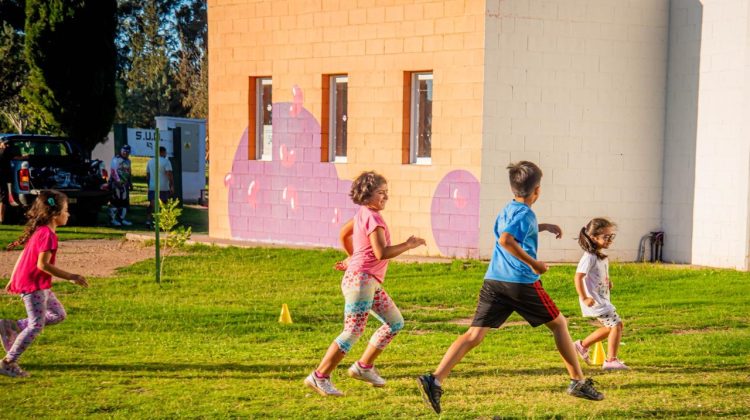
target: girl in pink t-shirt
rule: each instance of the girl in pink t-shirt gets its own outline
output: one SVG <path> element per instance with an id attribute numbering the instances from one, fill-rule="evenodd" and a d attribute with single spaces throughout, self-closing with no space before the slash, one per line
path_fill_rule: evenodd
<path id="1" fill-rule="evenodd" d="M 24 377 L 29 375 L 19 367 L 17 361 L 21 355 L 41 332 L 45 326 L 62 322 L 66 316 L 66 312 L 55 295 L 51 290 L 52 276 L 68 280 L 84 287 L 89 286 L 82 275 L 68 273 L 54 266 L 57 247 L 56 227 L 65 225 L 69 218 L 67 197 L 58 191 L 48 190 L 40 193 L 31 208 L 27 213 L 28 221 L 24 232 L 19 239 L 8 246 L 9 251 L 19 245 L 26 244 L 16 263 L 9 282 L 5 288 L 10 293 L 20 294 L 25 305 L 28 317 L 19 321 L 9 320 L 0 320 L 0 337 L 7 353 L 0 363 L 0 374 L 12 377 Z"/>
<path id="2" fill-rule="evenodd" d="M 376 387 L 384 387 L 385 381 L 373 366 L 376 359 L 404 325 L 404 320 L 398 308 L 382 287 L 389 260 L 409 250 L 425 244 L 424 239 L 412 236 L 402 243 L 392 246 L 388 228 L 380 213 L 385 207 L 388 197 L 388 186 L 384 177 L 374 172 L 363 172 L 352 184 L 350 196 L 355 204 L 361 205 L 354 218 L 346 223 L 341 230 L 340 241 L 350 258 L 336 265 L 336 269 L 345 270 L 341 286 L 345 301 L 345 315 L 344 330 L 331 344 L 319 366 L 303 381 L 307 386 L 324 396 L 340 396 L 344 395 L 330 382 L 330 374 L 362 335 L 370 312 L 384 324 L 373 335 L 363 355 L 348 370 L 348 376 L 367 382 Z"/>

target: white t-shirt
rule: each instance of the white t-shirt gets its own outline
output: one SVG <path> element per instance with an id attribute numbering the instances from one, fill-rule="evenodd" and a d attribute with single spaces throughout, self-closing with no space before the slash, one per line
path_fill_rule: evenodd
<path id="1" fill-rule="evenodd" d="M 610 303 L 610 284 L 608 271 L 609 267 L 607 258 L 600 259 L 593 253 L 585 252 L 578 265 L 576 272 L 585 274 L 583 281 L 583 285 L 587 296 L 592 298 L 596 303 L 590 308 L 584 304 L 583 300 L 579 296 L 579 301 L 583 316 L 594 317 L 610 313 L 615 311 L 615 307 Z"/>
<path id="2" fill-rule="evenodd" d="M 160 157 L 159 166 L 160 175 L 159 182 L 160 191 L 169 191 L 169 181 L 167 177 L 167 172 L 171 172 L 172 170 L 171 164 L 168 158 L 164 157 Z M 147 166 L 147 172 L 149 175 L 149 191 L 155 191 L 155 177 L 152 175 L 155 171 L 155 162 L 154 157 L 148 161 Z"/>

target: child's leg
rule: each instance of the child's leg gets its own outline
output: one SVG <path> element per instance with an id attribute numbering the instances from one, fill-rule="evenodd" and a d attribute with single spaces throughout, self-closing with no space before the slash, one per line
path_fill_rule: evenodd
<path id="1" fill-rule="evenodd" d="M 581 342 L 584 348 L 588 348 L 592 345 L 604 340 L 610 333 L 611 328 L 605 327 L 600 327 L 585 338 Z"/>
<path id="2" fill-rule="evenodd" d="M 390 297 L 382 287 L 378 287 L 374 296 L 374 302 L 371 311 L 383 324 L 372 336 L 366 350 L 360 359 L 360 362 L 365 365 L 372 365 L 379 355 L 404 326 L 404 319 L 398 308 Z"/>
<path id="3" fill-rule="evenodd" d="M 471 326 L 467 332 L 454 341 L 445 354 L 436 370 L 433 372 L 433 376 L 441 382 L 445 380 L 455 365 L 459 363 L 466 354 L 481 343 L 489 330 L 489 327 L 477 327 Z"/>
<path id="4" fill-rule="evenodd" d="M 568 330 L 567 320 L 561 312 L 555 319 L 545 324 L 552 332 L 554 337 L 557 349 L 562 357 L 571 379 L 578 380 L 583 380 L 584 376 L 579 363 L 574 345 Z"/>
<path id="5" fill-rule="evenodd" d="M 57 324 L 62 322 L 67 318 L 67 314 L 64 308 L 53 292 L 49 289 L 48 293 L 47 304 L 47 311 L 45 314 L 45 326 Z M 17 321 L 17 324 L 19 331 L 23 331 L 29 324 L 29 318 L 25 318 Z"/>
<path id="6" fill-rule="evenodd" d="M 47 312 L 47 301 L 49 290 L 39 290 L 28 294 L 24 294 L 22 298 L 24 302 L 28 316 L 28 322 L 26 327 L 17 337 L 13 345 L 4 359 L 8 362 L 16 362 L 21 355 L 31 344 L 44 328 L 45 324 L 45 316 Z"/>
<path id="7" fill-rule="evenodd" d="M 377 279 L 365 273 L 352 273 L 346 272 L 342 281 L 342 289 L 345 299 L 345 317 L 344 330 L 329 347 L 316 372 L 322 375 L 330 374 L 358 340 L 364 331 L 370 309 L 372 308 L 375 292 L 378 286 Z"/>
<path id="8" fill-rule="evenodd" d="M 613 360 L 617 359 L 617 354 L 618 352 L 624 325 L 621 320 L 620 322 L 610 329 L 608 336 L 608 360 L 612 361 Z"/>

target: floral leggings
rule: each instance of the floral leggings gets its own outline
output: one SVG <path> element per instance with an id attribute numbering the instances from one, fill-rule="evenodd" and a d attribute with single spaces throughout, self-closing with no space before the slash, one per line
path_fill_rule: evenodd
<path id="1" fill-rule="evenodd" d="M 21 331 L 18 335 L 13 345 L 9 351 L 6 357 L 8 361 L 15 362 L 42 331 L 45 325 L 52 325 L 62 322 L 67 316 L 66 312 L 62 305 L 51 290 L 47 289 L 45 290 L 40 290 L 30 293 L 22 294 L 22 298 L 26 308 L 28 319 L 23 319 L 18 321 L 18 326 Z"/>
<path id="2" fill-rule="evenodd" d="M 342 352 L 348 353 L 363 333 L 370 312 L 383 324 L 372 336 L 370 344 L 379 349 L 384 349 L 404 326 L 404 320 L 398 308 L 379 283 L 376 278 L 366 273 L 354 273 L 347 271 L 344 275 L 341 286 L 345 298 L 344 331 L 334 340 Z"/>

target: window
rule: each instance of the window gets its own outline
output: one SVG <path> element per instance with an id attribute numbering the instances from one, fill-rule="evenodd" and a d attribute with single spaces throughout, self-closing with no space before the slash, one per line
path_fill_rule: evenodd
<path id="1" fill-rule="evenodd" d="M 330 153 L 329 160 L 333 162 L 347 162 L 347 131 L 348 109 L 348 76 L 344 75 L 330 76 L 329 99 L 330 105 L 329 116 L 330 114 L 329 129 Z"/>
<path id="2" fill-rule="evenodd" d="M 418 164 L 431 164 L 431 135 L 432 113 L 433 85 L 433 76 L 432 72 L 413 72 L 410 78 L 410 98 L 409 143 L 409 163 Z"/>
<path id="3" fill-rule="evenodd" d="M 249 127 L 249 143 L 248 158 L 252 160 L 272 160 L 272 79 L 269 77 L 250 77 L 250 84 L 251 93 L 249 97 L 250 122 Z"/>

